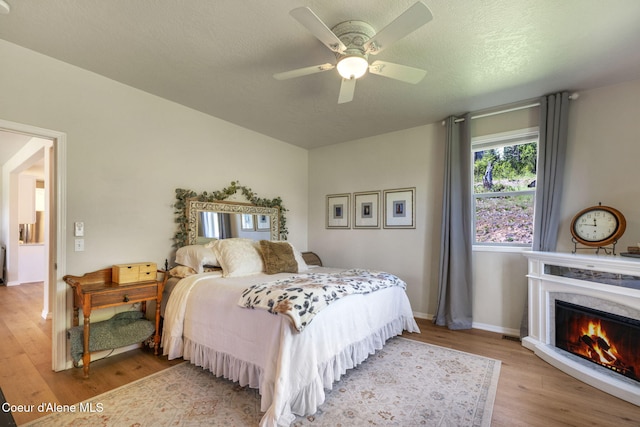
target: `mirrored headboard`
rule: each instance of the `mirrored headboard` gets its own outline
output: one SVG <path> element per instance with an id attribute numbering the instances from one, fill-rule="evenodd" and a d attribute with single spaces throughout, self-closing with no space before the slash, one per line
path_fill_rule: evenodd
<path id="1" fill-rule="evenodd" d="M 174 205 L 178 230 L 174 237 L 174 247 L 179 248 L 186 245 L 205 242 L 213 238 L 238 237 L 246 237 L 255 239 L 286 240 L 288 232 L 286 225 L 285 208 L 280 197 L 272 199 L 259 198 L 250 188 L 240 185 L 238 181 L 232 181 L 230 186 L 219 191 L 197 193 L 191 190 L 181 189 L 176 189 L 176 201 Z M 235 195 L 240 192 L 247 202 L 239 202 L 226 200 Z"/>

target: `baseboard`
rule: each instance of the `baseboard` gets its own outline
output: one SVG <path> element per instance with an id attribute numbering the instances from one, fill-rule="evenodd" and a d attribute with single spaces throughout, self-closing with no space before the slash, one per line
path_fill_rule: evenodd
<path id="1" fill-rule="evenodd" d="M 91 363 L 105 358 L 110 357 L 129 351 L 141 348 L 142 343 L 137 343 L 126 346 L 114 349 L 103 350 L 94 352 L 91 353 Z M 69 369 L 74 368 L 73 362 L 70 358 L 65 364 L 65 369 Z M 78 367 L 82 367 L 82 359 L 80 359 Z"/>
<path id="2" fill-rule="evenodd" d="M 515 329 L 475 322 L 472 323 L 472 328 L 477 329 L 493 332 L 516 337 L 520 336 L 520 329 Z M 428 314 L 417 312 L 413 312 L 415 318 L 427 320 L 432 321 L 435 315 L 432 314 Z"/>
<path id="3" fill-rule="evenodd" d="M 487 331 L 494 332 L 506 335 L 518 337 L 520 336 L 520 329 L 507 328 L 500 326 L 486 324 L 474 322 L 471 324 L 473 328 Z"/>
<path id="4" fill-rule="evenodd" d="M 430 314 L 421 313 L 417 312 L 413 312 L 414 317 L 419 319 L 428 320 L 432 320 L 434 316 Z"/>

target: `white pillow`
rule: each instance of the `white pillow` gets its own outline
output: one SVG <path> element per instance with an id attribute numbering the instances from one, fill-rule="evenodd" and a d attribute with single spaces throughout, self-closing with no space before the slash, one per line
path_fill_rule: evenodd
<path id="1" fill-rule="evenodd" d="M 224 277 L 237 277 L 257 274 L 264 271 L 264 265 L 259 247 L 259 242 L 243 238 L 231 238 L 227 239 L 218 240 L 213 249 L 214 253 L 222 268 Z"/>
<path id="2" fill-rule="evenodd" d="M 204 271 L 203 266 L 208 265 L 218 266 L 220 265 L 213 250 L 202 245 L 188 245 L 178 249 L 176 253 L 176 263 L 189 267 L 196 271 L 197 273 L 201 273 Z"/>
<path id="3" fill-rule="evenodd" d="M 302 253 L 295 248 L 291 243 L 287 242 L 291 247 L 293 251 L 295 259 L 298 265 L 298 272 L 301 272 L 309 270 L 309 268 L 302 256 Z"/>

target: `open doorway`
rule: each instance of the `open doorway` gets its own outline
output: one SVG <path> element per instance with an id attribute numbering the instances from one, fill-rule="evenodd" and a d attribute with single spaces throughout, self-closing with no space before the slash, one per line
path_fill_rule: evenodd
<path id="1" fill-rule="evenodd" d="M 1 145 L 11 144 L 11 140 L 22 140 L 26 141 L 14 155 L 2 163 L 2 207 L 3 224 L 2 241 L 6 254 L 4 280 L 8 287 L 39 282 L 44 283 L 43 296 L 41 303 L 42 317 L 46 319 L 51 318 L 51 313 L 49 297 L 48 259 L 50 240 L 51 196 L 51 182 L 50 175 L 52 171 L 53 144 L 52 140 L 30 135 L 18 135 L 3 131 L 0 134 Z M 18 228 L 18 240 L 15 239 L 15 228 Z"/>
<path id="2" fill-rule="evenodd" d="M 6 121 L 0 119 L 0 146 L 12 136 L 18 136 L 27 142 L 7 159 L 2 157 L 2 207 L 1 214 L 2 222 L 1 243 L 5 250 L 6 255 L 4 279 L 7 285 L 17 285 L 33 281 L 30 275 L 34 271 L 25 259 L 27 251 L 23 249 L 33 250 L 39 245 L 24 245 L 25 237 L 31 238 L 19 218 L 19 195 L 23 178 L 28 177 L 27 181 L 33 180 L 33 192 L 40 186 L 41 200 L 42 239 L 43 281 L 42 317 L 51 318 L 52 340 L 52 369 L 57 371 L 67 368 L 65 331 L 68 326 L 67 311 L 67 289 L 61 279 L 64 274 L 65 239 L 63 234 L 65 215 L 64 202 L 65 176 L 64 171 L 66 167 L 65 156 L 66 135 L 59 132 Z M 30 188 L 30 184 L 26 184 L 24 188 Z M 19 265 L 21 256 L 23 265 Z"/>

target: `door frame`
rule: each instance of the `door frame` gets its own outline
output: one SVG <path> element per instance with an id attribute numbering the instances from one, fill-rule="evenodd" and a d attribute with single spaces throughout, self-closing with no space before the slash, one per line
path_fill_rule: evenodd
<path id="1" fill-rule="evenodd" d="M 0 119 L 0 128 L 7 131 L 25 134 L 53 140 L 53 155 L 51 160 L 53 171 L 50 175 L 52 180 L 50 199 L 49 247 L 47 264 L 48 288 L 49 299 L 52 303 L 52 369 L 57 372 L 68 368 L 66 342 L 66 330 L 70 325 L 70 321 L 66 311 L 70 304 L 70 294 L 62 278 L 66 273 L 66 160 L 67 138 L 66 133 L 15 122 Z"/>

